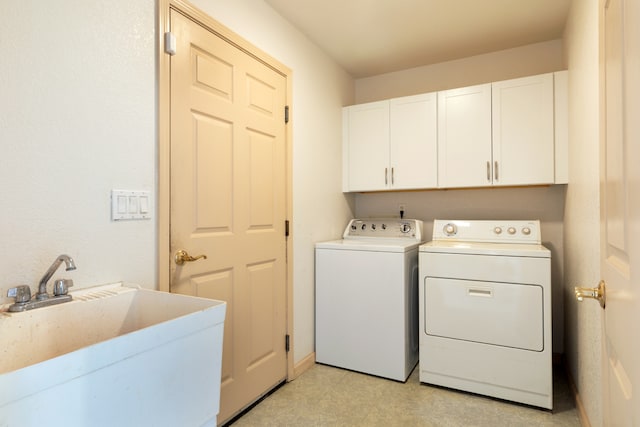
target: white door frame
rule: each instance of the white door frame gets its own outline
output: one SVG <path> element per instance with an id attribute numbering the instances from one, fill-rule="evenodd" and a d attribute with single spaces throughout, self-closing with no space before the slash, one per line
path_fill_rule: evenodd
<path id="1" fill-rule="evenodd" d="M 292 71 L 274 58 L 262 51 L 209 16 L 184 0 L 158 0 L 158 31 L 157 36 L 158 70 L 158 172 L 157 184 L 158 222 L 157 260 L 158 266 L 157 278 L 159 290 L 168 292 L 170 281 L 170 104 L 170 56 L 164 52 L 164 34 L 170 30 L 170 10 L 175 10 L 200 24 L 282 75 L 286 78 L 286 105 L 292 106 Z M 287 285 L 287 334 L 291 337 L 289 351 L 287 358 L 287 381 L 294 378 L 293 356 L 295 343 L 293 339 L 293 238 L 289 236 L 286 249 L 287 263 L 286 271 Z M 286 158 L 286 216 L 291 224 L 293 219 L 292 198 L 292 119 L 285 128 Z"/>

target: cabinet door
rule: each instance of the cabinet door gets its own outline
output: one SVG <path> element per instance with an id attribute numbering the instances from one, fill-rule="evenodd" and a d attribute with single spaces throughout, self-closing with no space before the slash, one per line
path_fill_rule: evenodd
<path id="1" fill-rule="evenodd" d="M 371 191 L 387 189 L 390 180 L 389 159 L 389 100 L 344 107 L 343 112 L 343 191 Z"/>
<path id="2" fill-rule="evenodd" d="M 491 140 L 491 83 L 474 86 L 438 92 L 438 166 L 439 186 L 443 188 L 464 187 L 474 187 L 491 185 L 491 167 L 492 163 Z"/>
<path id="3" fill-rule="evenodd" d="M 390 164 L 391 172 L 390 183 L 392 189 L 408 189 L 431 188 L 437 187 L 437 93 L 429 93 L 420 95 L 391 99 L 390 104 Z"/>
<path id="4" fill-rule="evenodd" d="M 554 115 L 555 159 L 555 184 L 568 184 L 568 71 L 554 72 Z"/>
<path id="5" fill-rule="evenodd" d="M 554 122 L 553 73 L 492 83 L 493 135 L 493 185 L 515 185 L 550 184 L 554 182 Z"/>

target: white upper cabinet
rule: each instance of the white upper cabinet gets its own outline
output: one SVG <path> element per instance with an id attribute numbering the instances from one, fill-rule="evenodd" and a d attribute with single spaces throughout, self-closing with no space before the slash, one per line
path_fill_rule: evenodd
<path id="1" fill-rule="evenodd" d="M 438 139 L 439 155 L 439 183 L 441 188 L 554 184 L 554 107 L 553 74 L 540 75 L 439 92 L 439 135 Z"/>
<path id="2" fill-rule="evenodd" d="M 492 171 L 491 122 L 491 84 L 473 86 L 438 92 L 438 164 L 439 186 L 445 188 L 486 186 L 491 185 Z"/>
<path id="3" fill-rule="evenodd" d="M 431 93 L 351 106 L 343 108 L 343 191 L 373 191 L 430 188 L 437 188 L 437 98 L 435 93 Z"/>
<path id="4" fill-rule="evenodd" d="M 407 189 L 436 188 L 438 184 L 437 161 L 437 93 L 432 93 L 420 95 L 397 98 L 390 100 L 390 116 L 391 120 L 390 133 L 390 165 L 392 173 L 391 184 L 391 189 Z"/>
<path id="5" fill-rule="evenodd" d="M 554 72 L 554 100 L 555 134 L 555 184 L 568 184 L 568 146 L 569 142 L 568 121 L 568 71 Z"/>
<path id="6" fill-rule="evenodd" d="M 553 184 L 555 179 L 554 154 L 554 108 L 553 73 L 492 83 L 493 164 L 493 185 L 520 185 Z"/>
<path id="7" fill-rule="evenodd" d="M 343 192 L 502 186 L 542 185 L 568 182 L 567 72 L 563 71 L 431 93 L 351 106 L 343 108 Z"/>
<path id="8" fill-rule="evenodd" d="M 343 191 L 372 191 L 386 189 L 389 181 L 389 100 L 356 105 L 343 108 Z"/>

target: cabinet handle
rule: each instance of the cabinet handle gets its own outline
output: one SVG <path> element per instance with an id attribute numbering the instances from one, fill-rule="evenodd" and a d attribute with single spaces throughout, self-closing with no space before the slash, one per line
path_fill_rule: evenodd
<path id="1" fill-rule="evenodd" d="M 491 170 L 490 161 L 487 161 L 486 164 L 486 168 L 487 180 L 490 184 L 491 180 Z"/>
<path id="2" fill-rule="evenodd" d="M 392 167 L 391 170 L 391 183 L 393 187 L 394 184 L 394 167 Z"/>
<path id="3" fill-rule="evenodd" d="M 498 181 L 499 179 L 499 174 L 498 163 L 496 160 L 494 163 L 494 173 L 495 181 Z"/>
<path id="4" fill-rule="evenodd" d="M 385 168 L 385 173 L 384 171 L 385 177 L 385 186 L 388 185 L 388 168 Z"/>

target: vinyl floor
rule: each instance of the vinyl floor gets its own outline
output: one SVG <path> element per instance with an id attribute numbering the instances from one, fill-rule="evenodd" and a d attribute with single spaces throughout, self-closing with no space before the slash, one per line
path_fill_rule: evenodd
<path id="1" fill-rule="evenodd" d="M 554 410 L 550 411 L 450 389 L 426 385 L 419 382 L 419 369 L 415 369 L 406 383 L 402 383 L 323 365 L 317 364 L 293 381 L 283 385 L 232 423 L 234 427 L 251 426 L 447 426 L 455 427 L 546 426 L 581 426 L 565 375 L 560 366 L 554 366 Z"/>

